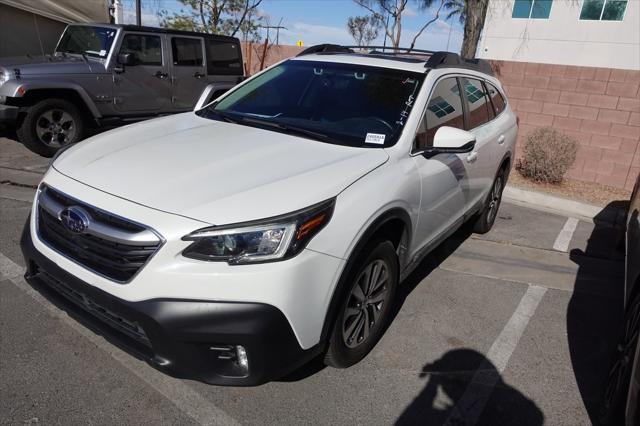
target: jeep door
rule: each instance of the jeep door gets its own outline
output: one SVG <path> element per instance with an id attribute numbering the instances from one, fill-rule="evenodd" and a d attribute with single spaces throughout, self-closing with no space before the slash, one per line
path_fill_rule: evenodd
<path id="1" fill-rule="evenodd" d="M 459 77 L 460 87 L 464 88 L 465 106 L 468 114 L 467 123 L 467 129 L 476 136 L 476 142 L 473 152 L 466 154 L 467 169 L 469 181 L 468 208 L 472 208 L 485 199 L 493 183 L 502 157 L 500 153 L 504 152 L 500 146 L 504 141 L 504 134 L 501 139 L 501 130 L 499 124 L 494 120 L 495 114 L 485 86 L 481 80 L 468 77 Z"/>
<path id="2" fill-rule="evenodd" d="M 168 58 L 163 48 L 165 35 L 156 33 L 143 33 L 133 32 L 124 34 L 116 56 L 128 53 L 134 55 L 134 65 L 117 64 L 113 69 L 113 84 L 115 110 L 125 113 L 143 114 L 168 110 L 170 106 L 171 89 L 168 71 Z"/>
<path id="3" fill-rule="evenodd" d="M 469 164 L 466 159 L 467 154 L 440 154 L 433 156 L 428 153 L 428 148 L 433 146 L 433 138 L 437 130 L 443 126 L 465 129 L 463 104 L 457 80 L 454 76 L 440 79 L 434 86 L 415 138 L 412 154 L 420 176 L 421 184 L 421 200 L 419 217 L 414 249 L 423 248 L 448 230 L 463 217 L 469 191 L 468 172 Z"/>
<path id="4" fill-rule="evenodd" d="M 206 77 L 204 44 L 202 37 L 169 35 L 171 51 L 171 56 L 172 66 L 171 70 L 172 90 L 172 102 L 174 109 L 181 110 L 192 110 L 202 92 L 209 82 Z"/>

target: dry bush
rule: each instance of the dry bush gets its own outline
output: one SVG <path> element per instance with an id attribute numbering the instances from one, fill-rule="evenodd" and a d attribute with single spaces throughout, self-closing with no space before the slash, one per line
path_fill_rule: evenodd
<path id="1" fill-rule="evenodd" d="M 527 137 L 524 143 L 523 152 L 523 157 L 516 162 L 516 168 L 523 176 L 531 179 L 537 182 L 556 183 L 560 183 L 568 169 L 572 166 L 575 161 L 577 149 L 577 145 L 576 141 L 564 134 L 550 127 L 544 127 L 532 131 Z"/>

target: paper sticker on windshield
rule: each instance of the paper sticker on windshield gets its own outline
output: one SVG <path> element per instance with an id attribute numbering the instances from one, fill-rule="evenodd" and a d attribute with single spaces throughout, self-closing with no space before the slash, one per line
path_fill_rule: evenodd
<path id="1" fill-rule="evenodd" d="M 386 135 L 385 134 L 381 134 L 367 133 L 365 141 L 365 143 L 378 144 L 384 144 L 385 139 Z"/>

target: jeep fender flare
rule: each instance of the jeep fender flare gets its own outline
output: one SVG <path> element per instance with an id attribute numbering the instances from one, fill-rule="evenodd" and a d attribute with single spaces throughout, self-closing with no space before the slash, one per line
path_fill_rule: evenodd
<path id="1" fill-rule="evenodd" d="M 82 86 L 75 83 L 65 82 L 30 82 L 23 82 L 18 79 L 18 83 L 14 89 L 12 96 L 18 98 L 23 98 L 31 92 L 42 90 L 70 90 L 76 93 L 84 103 L 93 117 L 97 119 L 102 117 L 102 116 L 92 99 Z"/>

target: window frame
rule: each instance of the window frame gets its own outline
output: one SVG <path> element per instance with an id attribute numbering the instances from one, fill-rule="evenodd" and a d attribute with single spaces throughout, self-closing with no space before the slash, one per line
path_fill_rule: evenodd
<path id="1" fill-rule="evenodd" d="M 532 17 L 533 9 L 534 11 L 535 3 L 538 1 L 548 1 L 546 0 L 530 0 L 531 2 L 531 6 L 527 17 L 514 17 L 513 14 L 516 5 L 518 0 L 514 0 L 511 16 L 511 19 L 526 19 L 547 20 L 551 19 L 551 12 L 553 8 L 553 0 L 549 0 L 551 5 L 549 9 L 549 16 L 542 18 L 544 17 Z"/>
<path id="2" fill-rule="evenodd" d="M 483 77 L 469 74 L 457 73 L 444 74 L 438 78 L 431 87 L 417 127 L 415 128 L 409 155 L 412 157 L 425 154 L 426 149 L 420 150 L 416 150 L 416 144 L 415 142 L 421 122 L 426 119 L 426 113 L 435 88 L 440 81 L 447 78 L 455 78 L 457 82 L 460 93 L 464 93 L 463 97 L 461 96 L 463 112 L 464 126 L 466 131 L 472 131 L 492 122 L 505 113 L 509 105 L 508 99 L 496 84 Z M 479 81 L 487 88 L 486 97 L 490 105 L 494 112 L 493 118 L 484 124 L 473 129 L 466 129 L 469 124 L 468 109 L 466 95 L 459 78 L 471 78 Z M 488 88 L 487 84 L 492 86 L 502 98 L 504 102 L 504 108 L 498 115 L 491 98 L 488 94 Z"/>
<path id="3" fill-rule="evenodd" d="M 621 1 L 619 0 L 603 0 L 603 3 L 599 18 L 597 19 L 582 19 L 581 17 L 585 4 L 587 0 L 582 0 L 581 8 L 578 17 L 578 21 L 591 22 L 624 22 L 628 8 L 629 4 L 629 0 L 625 0 L 625 9 L 622 16 L 620 20 L 603 20 L 604 11 L 608 2 L 611 1 Z"/>
<path id="4" fill-rule="evenodd" d="M 465 102 L 466 98 L 463 98 L 460 91 L 462 89 L 459 78 L 465 74 L 452 73 L 450 74 L 445 74 L 439 77 L 431 86 L 426 103 L 422 111 L 418 125 L 414 132 L 411 144 L 410 153 L 411 157 L 422 155 L 426 152 L 426 149 L 416 150 L 416 140 L 419 128 L 423 121 L 426 120 L 426 114 L 428 110 L 429 103 L 433 96 L 434 90 L 441 81 L 451 78 L 455 79 L 459 90 L 463 115 L 463 121 L 465 129 L 468 125 L 468 115 L 467 106 Z"/>
<path id="5" fill-rule="evenodd" d="M 144 36 L 157 37 L 160 39 L 161 61 L 159 65 L 155 63 L 153 64 L 145 63 L 141 62 L 136 64 L 135 66 L 143 66 L 164 67 L 166 63 L 165 49 L 164 38 L 162 34 L 130 31 L 131 32 L 125 32 L 122 37 L 117 52 L 116 57 L 121 53 L 126 37 L 131 35 L 134 36 Z"/>
<path id="6" fill-rule="evenodd" d="M 191 36 L 187 36 L 172 34 L 169 41 L 168 46 L 171 51 L 171 67 L 180 67 L 203 68 L 206 70 L 206 53 L 204 37 Z M 174 54 L 174 39 L 184 39 L 195 40 L 199 41 L 201 49 L 202 61 L 201 65 L 194 65 L 176 64 L 176 58 Z"/>

